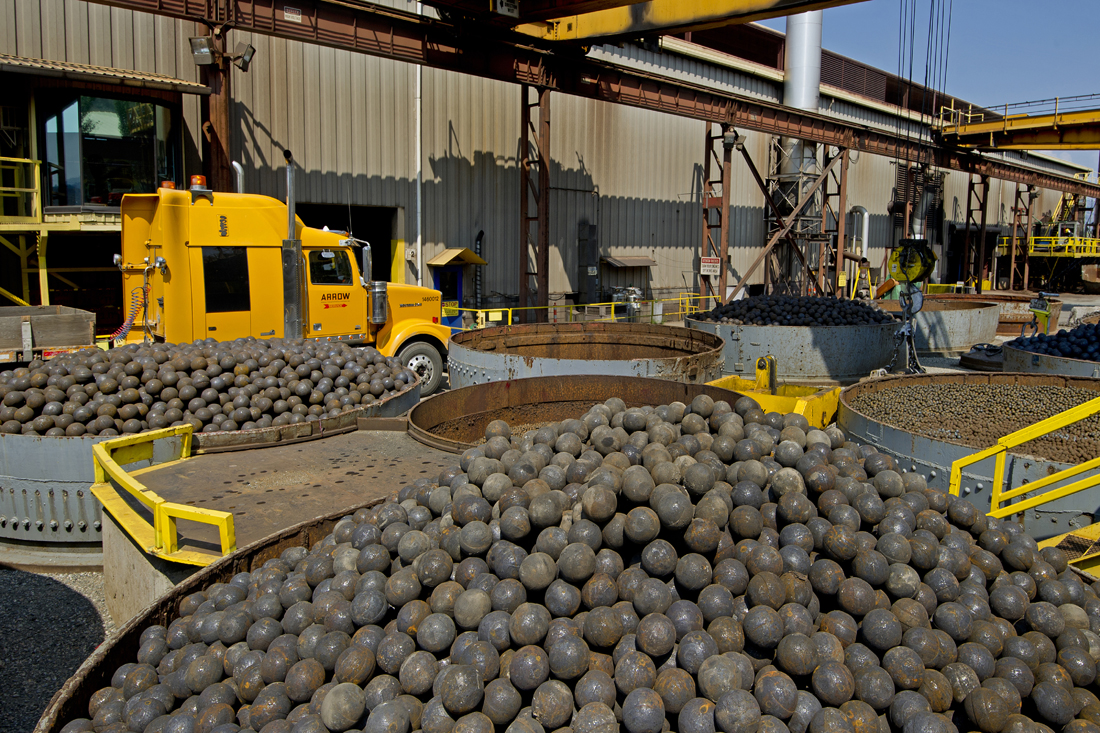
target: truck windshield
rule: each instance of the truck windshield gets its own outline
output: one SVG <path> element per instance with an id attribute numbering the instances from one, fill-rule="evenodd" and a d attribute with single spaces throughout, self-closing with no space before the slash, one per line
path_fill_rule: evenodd
<path id="1" fill-rule="evenodd" d="M 310 271 L 311 283 L 317 285 L 353 285 L 352 271 L 348 254 L 344 251 L 326 250 L 314 250 L 309 252 L 308 258 Z"/>

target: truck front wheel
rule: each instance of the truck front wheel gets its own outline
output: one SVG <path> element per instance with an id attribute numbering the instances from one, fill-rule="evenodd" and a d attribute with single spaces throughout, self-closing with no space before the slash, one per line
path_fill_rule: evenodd
<path id="1" fill-rule="evenodd" d="M 443 372 L 443 364 L 441 355 L 434 347 L 426 343 L 418 342 L 403 348 L 398 355 L 399 361 L 409 369 L 417 374 L 422 381 L 421 396 L 427 396 L 433 394 L 438 388 L 442 380 Z"/>

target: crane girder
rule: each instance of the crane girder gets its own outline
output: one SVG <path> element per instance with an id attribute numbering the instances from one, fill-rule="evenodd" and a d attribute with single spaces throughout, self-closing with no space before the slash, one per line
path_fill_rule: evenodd
<path id="1" fill-rule="evenodd" d="M 1015 115 L 990 120 L 968 121 L 942 127 L 940 132 L 945 143 L 966 149 L 983 150 L 1079 150 L 1100 149 L 1100 109 L 1095 109 L 1043 115 Z"/>
<path id="2" fill-rule="evenodd" d="M 616 38 L 630 38 L 659 33 L 675 33 L 755 21 L 861 2 L 866 0 L 648 0 L 590 12 L 551 18 L 541 22 L 521 23 L 513 28 L 518 32 L 547 41 L 580 41 Z"/>

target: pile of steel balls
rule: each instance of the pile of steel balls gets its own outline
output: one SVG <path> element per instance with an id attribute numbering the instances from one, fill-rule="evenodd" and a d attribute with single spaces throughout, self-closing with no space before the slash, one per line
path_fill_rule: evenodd
<path id="1" fill-rule="evenodd" d="M 387 358 L 373 348 L 353 348 L 345 344 L 276 339 L 264 340 L 249 338 L 229 342 L 201 341 L 190 344 L 129 345 L 109 351 L 89 349 L 52 358 L 48 361 L 34 360 L 27 367 L 0 372 L 0 433 L 50 436 L 121 435 L 191 423 L 196 431 L 219 432 L 279 426 L 331 417 L 406 390 L 415 376 L 392 357 Z"/>
<path id="2" fill-rule="evenodd" d="M 905 383 L 875 390 L 861 390 L 849 400 L 852 409 L 881 422 L 936 439 L 944 440 L 982 449 L 994 444 L 1004 436 L 1097 398 L 1100 392 L 1080 387 L 1068 387 L 1055 384 L 993 384 L 963 381 L 922 384 Z M 1100 455 L 1100 415 L 1094 415 L 1013 448 L 1013 453 L 1074 464 L 1083 463 Z"/>
<path id="3" fill-rule="evenodd" d="M 838 299 L 833 297 L 804 297 L 780 295 L 763 295 L 734 301 L 716 307 L 704 316 L 706 321 L 734 325 L 801 326 L 836 326 L 890 323 L 896 320 L 894 316 L 859 301 Z"/>
<path id="4" fill-rule="evenodd" d="M 789 733 L 1098 733 L 1100 702 L 1094 692 L 1100 644 L 1100 600 L 1057 549 L 1042 549 L 1017 524 L 986 517 L 970 503 L 927 488 L 921 475 L 897 472 L 890 457 L 847 441 L 839 429 L 811 430 L 802 416 L 765 413 L 747 396 L 732 406 L 700 395 L 691 404 L 629 409 L 617 398 L 595 406 L 584 416 L 515 436 L 502 421 L 488 424 L 486 444 L 464 452 L 459 465 L 405 487 L 391 500 L 343 519 L 314 547 L 293 547 L 251 571 L 183 599 L 172 625 L 145 628 L 135 662 L 118 668 L 111 685 L 92 694 L 87 719 L 69 722 L 64 731 L 322 733 L 343 731 L 453 733 L 570 731 L 574 733 Z"/>
<path id="5" fill-rule="evenodd" d="M 1063 358 L 1068 358 L 1095 362 L 1100 361 L 1100 324 L 1082 324 L 1068 331 L 1062 331 L 1049 335 L 1040 333 L 1032 337 L 1020 337 L 1008 342 L 1008 346 L 1025 351 Z"/>

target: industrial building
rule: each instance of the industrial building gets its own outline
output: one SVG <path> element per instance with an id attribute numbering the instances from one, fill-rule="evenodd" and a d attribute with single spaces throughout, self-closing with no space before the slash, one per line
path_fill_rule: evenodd
<path id="1" fill-rule="evenodd" d="M 0 688 L 5 690 L 0 728 L 34 732 L 393 733 L 715 733 L 1100 732 L 1100 273 L 1100 184 L 1094 171 L 1051 156 L 1100 148 L 1100 93 L 983 108 L 944 93 L 952 24 L 972 54 L 990 54 L 950 0 L 900 0 L 897 75 L 822 47 L 822 22 L 841 4 L 872 14 L 888 4 L 850 0 L 3 0 L 0 59 L 0 479 Z M 917 10 L 928 10 L 925 86 L 900 62 L 919 40 Z M 1065 83 L 1088 84 L 1081 69 L 1065 70 L 1070 49 L 1057 59 Z M 993 34 L 1020 25 L 981 8 Z M 882 20 L 848 16 L 859 41 Z M 1038 49 L 1066 29 L 1027 39 Z M 785 16 L 785 33 L 757 24 Z"/>
<path id="2" fill-rule="evenodd" d="M 523 94 L 530 95 L 532 130 L 539 119 L 538 93 L 515 84 L 269 35 L 229 30 L 226 46 L 254 48 L 246 71 L 230 66 L 229 157 L 243 168 L 243 190 L 283 198 L 283 150 L 293 151 L 299 170 L 299 215 L 309 225 L 345 229 L 375 244 L 375 272 L 389 273 L 389 280 L 442 287 L 464 306 L 517 304 L 520 291 Z M 186 187 L 190 175 L 209 171 L 210 84 L 188 41 L 210 33 L 197 23 L 78 0 L 13 0 L 13 17 L 0 34 L 0 72 L 5 88 L 0 155 L 4 158 L 1 287 L 18 301 L 74 305 L 97 311 L 100 331 L 112 329 L 124 316 L 120 280 L 111 264 L 121 225 L 118 205 L 123 193 L 152 191 L 164 179 Z M 652 300 L 698 291 L 705 189 L 707 122 L 563 94 L 549 94 L 548 286 L 550 303 L 602 302 L 616 286 L 636 286 Z M 601 62 L 771 103 L 784 103 L 785 36 L 758 25 L 740 25 L 662 37 L 655 42 L 592 46 L 588 56 Z M 820 88 L 815 111 L 848 124 L 926 139 L 933 109 L 966 105 L 825 49 L 820 52 Z M 915 204 L 904 161 L 853 150 L 849 156 L 843 244 L 848 252 L 865 250 L 874 271 L 905 232 L 904 206 Z M 736 155 L 729 180 L 728 273 L 730 287 L 744 276 L 767 242 L 770 212 L 749 168 Z M 940 260 L 932 281 L 952 283 L 968 279 L 963 247 L 968 209 L 968 174 L 945 170 L 928 214 L 928 236 Z M 995 259 L 995 239 L 1012 225 L 1018 184 L 992 177 L 987 195 L 987 252 Z M 741 142 L 764 176 L 778 178 L 782 149 L 774 135 L 740 129 Z M 1088 170 L 1041 154 L 1011 151 L 989 154 L 1038 173 L 1069 177 Z M 471 269 L 441 256 L 446 249 L 477 248 L 485 262 L 478 292 Z M 1062 193 L 1041 188 L 1032 215 L 1057 210 Z M 813 153 L 820 162 L 839 151 L 820 144 Z M 417 4 L 390 0 L 397 11 L 417 12 Z M 749 286 L 764 283 L 762 267 L 747 278 Z M 538 267 L 532 234 L 528 273 Z M 866 229 L 852 208 L 867 210 Z M 826 229 L 838 229 L 834 209 Z"/>

